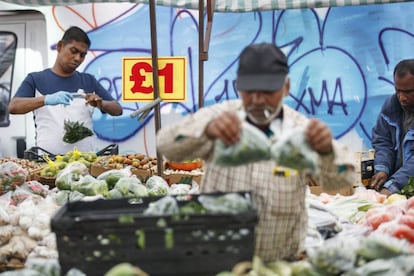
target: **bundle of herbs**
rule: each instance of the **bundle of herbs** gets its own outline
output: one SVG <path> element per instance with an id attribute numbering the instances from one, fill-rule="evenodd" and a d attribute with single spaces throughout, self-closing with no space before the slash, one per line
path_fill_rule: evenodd
<path id="1" fill-rule="evenodd" d="M 404 195 L 408 198 L 414 196 L 414 176 L 409 176 L 408 183 L 400 190 L 399 194 Z"/>
<path id="2" fill-rule="evenodd" d="M 74 122 L 69 120 L 65 120 L 64 127 L 65 133 L 63 137 L 63 141 L 67 143 L 72 144 L 77 142 L 89 136 L 93 136 L 93 131 L 88 128 L 84 126 L 83 122 L 77 122 L 79 121 Z"/>

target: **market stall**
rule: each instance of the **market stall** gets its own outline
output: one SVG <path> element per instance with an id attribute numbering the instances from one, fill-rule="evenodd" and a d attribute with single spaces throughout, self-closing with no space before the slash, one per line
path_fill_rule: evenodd
<path id="1" fill-rule="evenodd" d="M 174 170 L 179 176 L 174 184 L 154 174 L 156 159 L 142 154 L 97 156 L 73 151 L 54 161 L 40 163 L 22 159 L 2 158 L 0 179 L 2 190 L 0 198 L 0 253 L 1 267 L 5 275 L 16 275 L 11 273 L 31 273 L 41 270 L 43 275 L 55 275 L 73 270 L 73 266 L 90 273 L 100 267 L 99 276 L 122 263 L 137 267 L 151 275 L 192 275 L 196 272 L 209 271 L 209 275 L 302 275 L 306 273 L 317 273 L 311 275 L 372 275 L 369 273 L 408 273 L 414 271 L 414 201 L 412 183 L 402 193 L 387 197 L 361 185 L 355 186 L 353 193 L 347 194 L 307 193 L 307 204 L 309 219 L 308 231 L 303 254 L 295 260 L 264 263 L 257 257 L 253 256 L 254 228 L 257 221 L 254 205 L 248 192 L 244 193 L 215 194 L 209 199 L 198 191 L 197 176 L 203 176 L 199 161 L 181 164 L 180 169 L 191 167 L 192 171 Z M 161 259 L 164 265 L 156 266 L 152 263 Z M 130 205 L 130 199 L 142 199 Z M 217 254 L 222 254 L 221 262 L 217 262 Z M 138 160 L 142 161 L 140 165 L 132 164 Z M 171 272 L 172 267 L 176 269 L 175 274 Z M 178 258 L 182 264 L 177 267 Z M 185 176 L 191 176 L 190 181 Z"/>

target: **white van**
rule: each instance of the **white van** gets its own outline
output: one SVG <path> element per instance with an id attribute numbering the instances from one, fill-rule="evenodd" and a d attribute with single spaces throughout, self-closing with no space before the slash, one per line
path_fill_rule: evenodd
<path id="1" fill-rule="evenodd" d="M 20 10 L 18 11 L 0 11 L 0 114 L 0 154 L 4 156 L 17 156 L 22 157 L 27 144 L 34 145 L 34 130 L 33 115 L 30 113 L 26 115 L 10 115 L 8 112 L 8 102 L 28 72 L 41 70 L 48 65 L 47 42 L 46 21 L 44 16 L 41 12 L 33 10 Z"/>

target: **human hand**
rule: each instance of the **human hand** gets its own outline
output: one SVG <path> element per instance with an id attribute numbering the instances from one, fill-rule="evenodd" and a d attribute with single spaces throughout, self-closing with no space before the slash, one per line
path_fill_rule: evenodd
<path id="1" fill-rule="evenodd" d="M 386 181 L 388 177 L 388 176 L 385 172 L 381 171 L 380 171 L 373 175 L 370 181 L 369 187 L 379 192 Z"/>
<path id="2" fill-rule="evenodd" d="M 317 119 L 311 119 L 308 125 L 305 133 L 306 139 L 311 148 L 320 154 L 329 154 L 333 152 L 333 148 L 332 141 L 333 140 L 331 132 L 328 126 L 321 121 Z"/>
<path id="3" fill-rule="evenodd" d="M 392 192 L 385 188 L 382 188 L 380 192 L 382 194 L 387 196 L 387 197 L 393 194 L 392 193 Z"/>
<path id="4" fill-rule="evenodd" d="M 102 98 L 98 95 L 94 93 L 88 93 L 85 95 L 85 99 L 86 103 L 94 107 L 96 107 L 102 109 Z"/>
<path id="5" fill-rule="evenodd" d="M 63 91 L 59 91 L 52 94 L 49 94 L 45 96 L 44 103 L 46 105 L 56 105 L 60 104 L 69 105 L 72 100 L 73 100 L 73 96 L 71 92 Z"/>
<path id="6" fill-rule="evenodd" d="M 220 139 L 224 143 L 228 145 L 235 144 L 240 140 L 241 124 L 241 120 L 235 112 L 224 112 L 210 122 L 207 126 L 205 130 L 205 134 L 209 137 L 215 139 Z"/>

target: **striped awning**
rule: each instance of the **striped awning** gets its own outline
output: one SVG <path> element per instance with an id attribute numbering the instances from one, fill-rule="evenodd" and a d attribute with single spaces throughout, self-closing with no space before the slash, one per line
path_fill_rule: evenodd
<path id="1" fill-rule="evenodd" d="M 402 2 L 413 1 L 411 0 L 277 0 L 279 1 L 271 0 L 215 0 L 214 12 L 248 12 L 255 11 L 278 10 L 289 9 L 312 8 L 359 5 L 380 4 Z M 1 0 L 4 2 L 15 4 L 28 6 L 63 5 L 68 5 L 92 3 L 110 3 L 131 2 L 148 4 L 150 0 L 138 0 L 134 1 L 128 0 Z M 155 0 L 155 5 L 178 7 L 176 8 L 198 9 L 199 0 Z"/>

